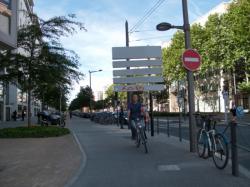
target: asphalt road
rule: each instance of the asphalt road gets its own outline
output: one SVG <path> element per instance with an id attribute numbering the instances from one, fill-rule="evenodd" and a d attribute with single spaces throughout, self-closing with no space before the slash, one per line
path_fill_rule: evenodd
<path id="1" fill-rule="evenodd" d="M 203 186 L 233 186 L 249 186 L 250 180 L 242 176 L 238 178 L 232 176 L 229 167 L 222 171 L 216 169 L 211 159 L 206 160 L 198 158 L 196 154 L 189 152 L 187 143 L 179 143 L 177 138 L 166 138 L 163 134 L 153 137 L 149 137 L 148 143 L 149 145 L 149 154 L 145 154 L 142 148 L 135 148 L 135 142 L 130 139 L 130 132 L 126 129 L 121 130 L 116 126 L 107 126 L 94 124 L 88 120 L 74 117 L 70 123 L 70 127 L 78 139 L 87 157 L 85 165 L 79 173 L 76 180 L 71 187 L 134 187 L 138 186 L 149 187 L 164 187 L 169 186 L 173 187 L 190 186 L 194 187 Z"/>
<path id="2" fill-rule="evenodd" d="M 238 125 L 237 130 L 237 143 L 240 147 L 238 148 L 239 162 L 240 164 L 250 171 L 250 152 L 247 150 L 250 150 L 250 125 L 249 125 L 245 123 L 242 123 Z M 179 137 L 179 125 L 178 120 L 170 120 L 169 125 L 169 132 L 170 136 L 174 136 Z M 189 140 L 189 129 L 186 121 L 181 127 L 181 135 L 182 139 Z M 168 134 L 167 127 L 167 122 L 164 120 L 159 120 L 159 129 L 160 133 Z M 225 125 L 217 125 L 216 128 L 219 132 L 223 132 L 226 127 Z M 228 128 L 225 134 L 228 140 L 229 143 L 230 141 L 230 128 Z M 155 119 L 155 132 L 157 132 L 157 124 Z"/>

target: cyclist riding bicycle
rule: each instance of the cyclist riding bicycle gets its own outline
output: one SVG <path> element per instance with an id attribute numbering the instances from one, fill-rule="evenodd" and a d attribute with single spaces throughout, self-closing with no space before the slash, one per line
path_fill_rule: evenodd
<path id="1" fill-rule="evenodd" d="M 136 130 L 135 121 L 138 119 L 142 121 L 144 128 L 145 126 L 144 121 L 146 124 L 149 120 L 149 116 L 146 109 L 138 100 L 138 97 L 135 93 L 132 97 L 132 103 L 129 104 L 128 109 L 128 115 L 129 123 L 131 130 L 132 135 L 132 139 L 135 139 L 136 135 Z"/>

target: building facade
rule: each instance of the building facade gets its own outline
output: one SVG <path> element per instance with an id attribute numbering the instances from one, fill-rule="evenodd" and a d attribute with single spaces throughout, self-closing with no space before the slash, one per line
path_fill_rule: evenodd
<path id="1" fill-rule="evenodd" d="M 11 49 L 16 48 L 17 38 L 17 12 L 18 14 L 17 7 L 18 1 L 16 0 L 0 0 L 0 26 L 1 24 L 0 31 L 0 50 Z"/>
<path id="2" fill-rule="evenodd" d="M 223 92 L 225 84 L 230 84 L 227 78 L 227 72 L 223 72 L 223 70 L 217 70 L 217 72 L 207 72 L 207 75 L 204 77 L 195 76 L 195 111 L 204 112 L 225 112 L 225 106 L 231 105 L 227 100 L 225 104 L 225 100 L 223 96 Z M 179 112 L 179 106 L 181 102 L 181 107 L 183 112 L 188 112 L 187 91 L 186 92 L 187 83 L 182 81 L 178 82 L 175 82 L 170 85 L 169 94 L 169 112 Z M 215 14 L 221 15 L 227 12 L 227 10 L 231 2 L 222 2 L 204 15 L 199 18 L 191 24 L 199 24 L 202 26 L 204 26 L 208 19 L 210 15 Z M 163 47 L 167 47 L 171 46 L 171 41 L 163 43 Z M 216 78 L 217 81 L 215 82 L 210 81 L 210 77 Z M 182 99 L 180 95 L 184 96 Z M 230 87 L 234 87 L 231 84 Z"/>
<path id="3" fill-rule="evenodd" d="M 1 83 L 0 90 L 0 121 L 7 121 L 11 120 L 12 112 L 16 111 L 18 116 L 21 116 L 22 112 L 23 111 L 27 112 L 27 93 L 24 92 L 19 88 L 18 83 L 13 84 L 11 83 L 4 83 L 6 84 Z M 31 15 L 33 12 L 33 8 L 34 4 L 33 0 L 15 0 L 17 1 L 11 0 L 13 1 L 5 0 L 0 0 L 0 4 L 4 2 L 7 4 L 9 2 L 10 3 L 16 2 L 16 30 L 24 26 L 32 23 L 32 20 Z M 39 101 L 34 98 L 32 98 L 32 103 L 31 110 L 32 116 L 35 116 L 41 109 L 41 102 Z M 18 49 L 13 49 L 13 52 L 18 53 L 25 53 Z M 5 27 L 1 30 L 7 31 Z M 2 22 L 2 20 L 0 17 L 0 22 Z M 4 71 L 3 69 L 3 73 L 8 73 Z M 7 24 L 6 20 L 4 23 Z M 11 49 L 9 48 L 4 48 L 7 49 Z M 14 44 L 13 47 L 11 48 L 14 48 Z"/>

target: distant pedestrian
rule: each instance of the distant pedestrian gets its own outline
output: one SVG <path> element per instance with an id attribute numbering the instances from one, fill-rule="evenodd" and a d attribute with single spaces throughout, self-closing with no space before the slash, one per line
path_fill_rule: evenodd
<path id="1" fill-rule="evenodd" d="M 119 119 L 120 123 L 120 128 L 123 129 L 124 119 L 124 111 L 123 106 L 121 106 L 120 111 Z"/>
<path id="2" fill-rule="evenodd" d="M 22 111 L 22 121 L 24 121 L 25 115 L 25 111 L 23 109 Z"/>
<path id="3" fill-rule="evenodd" d="M 72 118 L 72 111 L 69 111 L 70 119 Z"/>
<path id="4" fill-rule="evenodd" d="M 236 113 L 236 107 L 237 109 L 235 102 L 236 101 L 232 101 L 232 109 L 231 107 L 230 111 L 232 115 L 232 121 L 234 121 L 235 122 L 237 117 L 235 116 L 237 116 Z"/>
<path id="5" fill-rule="evenodd" d="M 41 112 L 38 112 L 37 115 L 37 123 L 40 124 L 41 122 Z"/>
<path id="6" fill-rule="evenodd" d="M 13 120 L 16 121 L 17 119 L 17 113 L 16 109 L 13 113 Z"/>

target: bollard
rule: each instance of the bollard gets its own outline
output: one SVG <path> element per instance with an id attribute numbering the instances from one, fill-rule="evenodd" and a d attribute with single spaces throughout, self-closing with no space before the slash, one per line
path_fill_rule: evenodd
<path id="1" fill-rule="evenodd" d="M 159 117 L 157 117 L 157 134 L 159 134 Z"/>
<path id="2" fill-rule="evenodd" d="M 238 158 L 237 141 L 237 123 L 234 121 L 233 120 L 230 124 L 231 130 L 231 151 L 232 159 L 231 157 L 232 161 L 232 175 L 236 176 L 237 178 L 239 175 L 239 171 Z"/>
<path id="3" fill-rule="evenodd" d="M 182 142 L 182 130 L 181 127 L 182 129 L 181 125 L 182 121 L 181 120 L 181 115 L 180 113 L 179 122 L 179 141 Z"/>
<path id="4" fill-rule="evenodd" d="M 170 131 L 169 126 L 169 119 L 167 119 L 167 134 L 169 138 L 170 136 L 170 134 L 169 129 Z"/>

